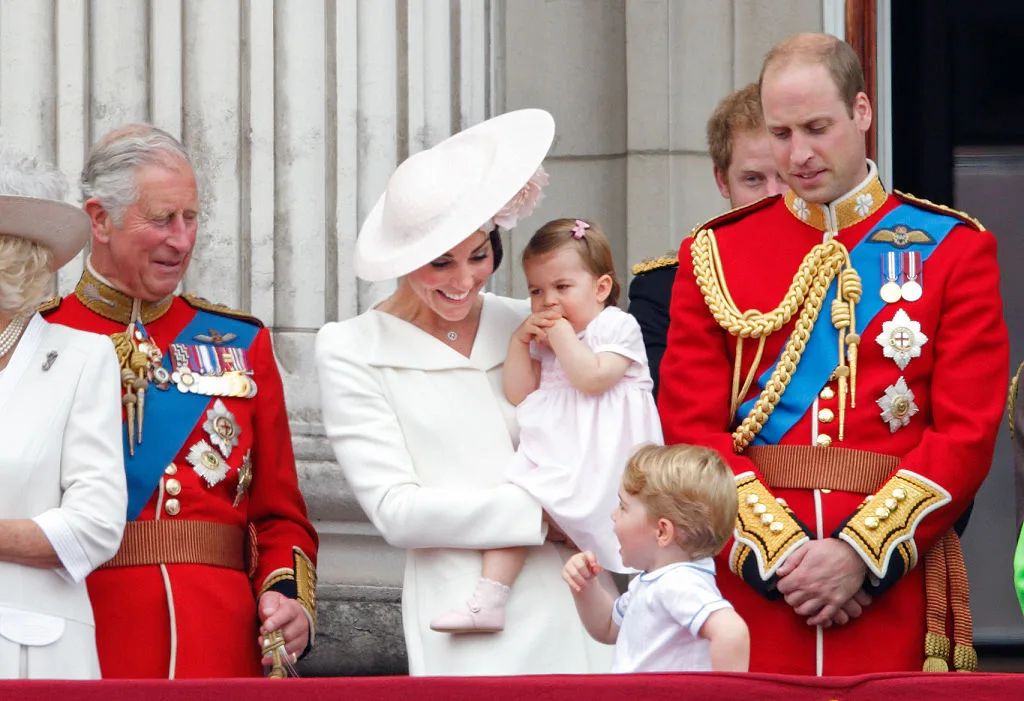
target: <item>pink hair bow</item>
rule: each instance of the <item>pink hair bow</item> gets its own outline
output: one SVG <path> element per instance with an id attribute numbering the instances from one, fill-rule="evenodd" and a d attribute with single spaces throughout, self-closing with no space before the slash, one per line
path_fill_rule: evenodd
<path id="1" fill-rule="evenodd" d="M 571 232 L 573 237 L 576 239 L 581 239 L 584 237 L 586 229 L 590 229 L 590 225 L 586 222 L 579 219 L 575 219 L 575 224 Z"/>

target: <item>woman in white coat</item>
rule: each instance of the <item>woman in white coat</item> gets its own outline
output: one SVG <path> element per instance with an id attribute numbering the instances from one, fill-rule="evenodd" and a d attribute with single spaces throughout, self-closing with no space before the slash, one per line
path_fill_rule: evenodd
<path id="1" fill-rule="evenodd" d="M 79 209 L 59 201 L 63 191 L 62 176 L 0 142 L 0 237 L 0 484 L 0 669 L 0 678 L 46 678 L 87 679 L 100 677 L 92 614 L 84 577 L 116 553 L 125 524 L 127 500 L 121 440 L 120 374 L 110 339 L 48 323 L 34 311 L 55 271 L 82 250 L 90 230 L 89 218 Z"/>
<path id="2" fill-rule="evenodd" d="M 356 243 L 355 272 L 365 280 L 399 279 L 397 290 L 378 306 L 350 320 L 327 324 L 317 335 L 316 353 L 325 428 L 347 480 L 371 521 L 390 544 L 407 549 L 403 596 L 403 622 L 410 672 L 414 675 L 491 675 L 608 672 L 611 650 L 591 640 L 580 623 L 570 594 L 560 577 L 562 559 L 555 543 L 547 542 L 541 507 L 525 491 L 502 480 L 518 439 L 514 408 L 503 396 L 502 369 L 510 337 L 529 311 L 529 303 L 481 293 L 502 254 L 496 224 L 509 228 L 535 204 L 547 179 L 539 167 L 553 139 L 554 121 L 543 110 L 520 110 L 480 123 L 407 160 L 394 173 L 385 192 L 364 223 Z M 456 636 L 429 630 L 431 617 L 462 602 L 480 579 L 481 549 L 534 545 L 510 596 L 505 630 L 492 635 Z"/>

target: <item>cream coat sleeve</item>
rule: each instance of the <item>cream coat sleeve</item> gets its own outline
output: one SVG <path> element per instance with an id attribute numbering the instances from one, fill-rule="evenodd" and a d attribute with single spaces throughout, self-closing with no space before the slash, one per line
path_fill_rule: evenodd
<path id="1" fill-rule="evenodd" d="M 80 581 L 115 554 L 120 544 L 126 520 L 127 496 L 121 430 L 120 376 L 116 355 L 107 337 L 80 334 L 82 350 L 87 354 L 75 391 L 62 438 L 60 474 L 61 501 L 58 507 L 47 510 L 33 518 L 47 537 L 64 567 L 61 574 L 74 581 Z"/>
<path id="2" fill-rule="evenodd" d="M 401 426 L 381 384 L 378 369 L 359 359 L 360 350 L 350 338 L 354 328 L 346 323 L 326 325 L 317 335 L 316 358 L 321 390 L 324 425 L 336 457 L 360 505 L 388 543 L 402 548 L 453 548 L 486 549 L 519 545 L 541 545 L 545 534 L 540 506 L 524 490 L 507 483 L 492 487 L 426 486 L 418 475 L 413 457 L 408 451 Z"/>

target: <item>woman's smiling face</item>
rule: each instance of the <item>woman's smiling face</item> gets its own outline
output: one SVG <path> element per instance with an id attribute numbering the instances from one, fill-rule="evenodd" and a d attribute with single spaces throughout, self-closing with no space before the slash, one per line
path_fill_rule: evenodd
<path id="1" fill-rule="evenodd" d="M 489 236 L 481 231 L 477 231 L 446 253 L 408 274 L 405 279 L 409 287 L 426 308 L 445 321 L 456 322 L 465 319 L 473 308 L 474 301 L 493 272 L 493 254 Z"/>

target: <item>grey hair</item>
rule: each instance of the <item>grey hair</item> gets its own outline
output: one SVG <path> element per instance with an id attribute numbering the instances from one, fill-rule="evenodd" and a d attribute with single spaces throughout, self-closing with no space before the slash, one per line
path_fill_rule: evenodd
<path id="1" fill-rule="evenodd" d="M 83 203 L 91 198 L 97 198 L 116 226 L 122 225 L 125 210 L 137 200 L 139 195 L 136 179 L 136 170 L 142 166 L 167 164 L 169 160 L 179 159 L 192 167 L 190 157 L 181 142 L 167 132 L 148 124 L 139 123 L 127 125 L 109 133 L 95 144 L 89 154 L 81 175 L 80 186 Z"/>
<path id="2" fill-rule="evenodd" d="M 0 195 L 31 197 L 58 200 L 63 200 L 67 192 L 67 181 L 63 174 L 54 166 L 40 161 L 22 151 L 6 136 L 0 135 Z"/>

